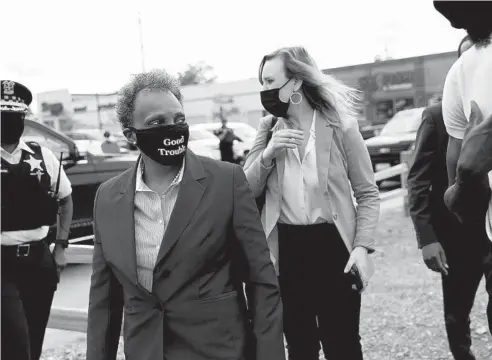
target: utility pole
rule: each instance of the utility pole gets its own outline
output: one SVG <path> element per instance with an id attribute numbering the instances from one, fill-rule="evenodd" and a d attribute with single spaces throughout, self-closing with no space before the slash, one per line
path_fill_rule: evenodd
<path id="1" fill-rule="evenodd" d="M 100 131 L 101 129 L 102 131 L 103 126 L 101 118 L 100 110 L 99 95 L 100 94 L 96 94 L 96 98 L 97 114 L 98 122 Z"/>
<path id="2" fill-rule="evenodd" d="M 141 58 L 142 72 L 145 72 L 145 62 L 144 51 L 143 38 L 142 25 L 140 11 L 138 14 L 138 20 L 139 34 L 140 44 L 141 54 Z"/>

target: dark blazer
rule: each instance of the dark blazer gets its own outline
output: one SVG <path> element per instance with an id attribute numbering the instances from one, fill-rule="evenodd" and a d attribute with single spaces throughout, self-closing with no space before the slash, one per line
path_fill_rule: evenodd
<path id="1" fill-rule="evenodd" d="M 97 193 L 94 209 L 94 252 L 90 294 L 87 337 L 87 360 L 115 359 L 124 312 L 124 337 L 126 360 L 179 360 L 232 359 L 285 360 L 282 326 L 282 310 L 277 279 L 274 269 L 254 198 L 250 190 L 243 171 L 239 166 L 199 157 L 188 150 L 184 173 L 177 200 L 156 261 L 152 294 L 137 283 L 134 217 L 134 198 L 137 166 L 102 184 Z M 250 313 L 246 314 L 245 301 L 241 280 L 245 280 Z M 252 357 L 244 356 L 248 344 Z M 239 264 L 243 279 L 236 275 Z M 239 254 L 244 261 L 240 263 Z"/>
<path id="2" fill-rule="evenodd" d="M 456 237 L 459 224 L 457 219 L 451 214 L 444 203 L 444 194 L 448 186 L 448 181 L 446 163 L 446 156 L 448 137 L 443 120 L 441 103 L 425 108 L 422 117 L 422 122 L 418 130 L 415 147 L 413 164 L 410 168 L 408 176 L 409 206 L 410 213 L 416 231 L 419 248 L 434 242 L 440 242 L 445 238 L 451 236 Z"/>

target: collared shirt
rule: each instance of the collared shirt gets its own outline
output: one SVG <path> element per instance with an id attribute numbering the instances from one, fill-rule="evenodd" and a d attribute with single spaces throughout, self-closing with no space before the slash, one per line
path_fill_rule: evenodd
<path id="1" fill-rule="evenodd" d="M 36 229 L 28 230 L 8 231 L 2 232 L 0 241 L 2 245 L 6 246 L 17 245 L 27 242 L 42 240 L 48 235 L 49 230 L 49 226 L 43 226 Z M 47 172 L 51 179 L 52 190 L 55 191 L 58 176 L 59 162 L 55 155 L 48 149 L 41 146 L 41 150 Z M 1 158 L 11 164 L 18 164 L 21 160 L 23 150 L 33 154 L 34 152 L 24 141 L 20 140 L 16 149 L 11 154 L 2 148 L 0 150 Z M 70 195 L 72 191 L 71 184 L 62 166 L 61 170 L 59 188 L 58 198 L 62 199 Z"/>
<path id="2" fill-rule="evenodd" d="M 135 208 L 134 216 L 135 222 L 135 237 L 136 249 L 137 271 L 138 282 L 149 291 L 152 291 L 153 273 L 159 250 L 173 210 L 178 194 L 181 181 L 183 176 L 185 164 L 185 159 L 176 177 L 168 188 L 163 194 L 159 194 L 150 189 L 143 180 L 142 176 L 143 172 L 141 159 L 138 166 L 136 178 L 136 185 L 134 202 Z"/>
<path id="3" fill-rule="evenodd" d="M 304 158 L 301 161 L 298 149 L 286 149 L 281 209 L 279 219 L 280 223 L 295 225 L 308 225 L 327 222 L 331 217 L 327 206 L 324 202 L 323 192 L 320 186 L 317 169 L 316 152 L 315 144 L 316 138 L 315 131 L 316 111 L 314 111 L 313 118 L 308 141 L 305 150 Z"/>

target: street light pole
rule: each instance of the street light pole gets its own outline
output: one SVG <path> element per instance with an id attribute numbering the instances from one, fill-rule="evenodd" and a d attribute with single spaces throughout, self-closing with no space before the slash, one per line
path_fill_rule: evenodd
<path id="1" fill-rule="evenodd" d="M 141 53 L 141 58 L 142 72 L 145 72 L 145 61 L 144 54 L 143 35 L 142 29 L 141 16 L 139 11 L 138 16 L 138 20 L 139 34 Z"/>
<path id="2" fill-rule="evenodd" d="M 99 95 L 100 94 L 96 93 L 96 98 L 97 114 L 99 129 L 102 130 L 103 126 L 101 118 L 100 110 Z"/>

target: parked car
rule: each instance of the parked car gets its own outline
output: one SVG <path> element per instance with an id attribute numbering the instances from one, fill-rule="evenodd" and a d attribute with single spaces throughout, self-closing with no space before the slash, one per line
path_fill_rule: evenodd
<path id="1" fill-rule="evenodd" d="M 384 124 L 380 124 L 376 125 L 368 125 L 360 127 L 359 130 L 361 133 L 364 140 L 366 140 L 375 136 L 379 135 L 381 131 L 384 126 Z"/>
<path id="2" fill-rule="evenodd" d="M 196 128 L 191 125 L 190 128 L 190 133 L 188 145 L 188 148 L 198 155 L 209 157 L 216 160 L 220 160 L 221 156 L 219 148 L 219 143 L 218 138 L 211 133 L 205 130 L 200 128 Z"/>
<path id="3" fill-rule="evenodd" d="M 105 154 L 101 151 L 93 153 L 89 149 L 83 154 L 79 149 L 78 145 L 82 145 L 81 141 L 87 141 L 82 136 L 71 134 L 72 138 L 42 123 L 26 119 L 24 132 L 22 137 L 23 141 L 34 141 L 50 149 L 58 159 L 62 158 L 62 164 L 72 185 L 72 195 L 74 207 L 73 221 L 70 230 L 70 238 L 75 238 L 92 235 L 93 207 L 96 192 L 100 184 L 124 171 L 133 165 L 138 158 L 139 152 L 131 152 L 116 154 Z M 205 130 L 194 129 L 190 133 L 189 148 L 199 155 L 220 159 L 217 138 Z M 92 240 L 81 242 L 84 244 L 91 244 Z M 88 133 L 86 130 L 76 134 Z"/>
<path id="4" fill-rule="evenodd" d="M 383 169 L 383 168 L 396 165 L 400 163 L 400 154 L 405 151 L 414 149 L 416 139 L 417 131 L 422 121 L 422 114 L 425 107 L 404 110 L 397 113 L 385 124 L 379 135 L 366 140 L 365 143 L 368 149 L 375 172 Z"/>
<path id="5" fill-rule="evenodd" d="M 233 147 L 235 155 L 236 160 L 239 164 L 243 163 L 247 155 L 253 146 L 256 135 L 256 129 L 248 124 L 240 122 L 228 122 L 227 124 L 242 141 L 243 142 L 235 141 Z M 211 123 L 195 124 L 190 126 L 190 128 L 198 129 L 202 129 L 207 131 L 212 134 L 216 130 L 222 125 L 216 122 L 215 123 Z"/>
<path id="6" fill-rule="evenodd" d="M 75 141 L 68 136 L 42 123 L 26 119 L 24 132 L 22 137 L 23 141 L 34 141 L 50 149 L 59 160 L 61 156 L 63 166 L 72 185 L 72 195 L 74 206 L 73 222 L 70 228 L 71 233 L 70 237 L 74 238 L 88 235 L 92 235 L 93 205 L 96 192 L 101 183 L 119 174 L 133 165 L 138 157 L 138 153 L 108 154 L 93 154 L 89 151 L 85 155 L 81 154 Z M 88 241 L 83 243 L 92 243 Z"/>
<path id="7" fill-rule="evenodd" d="M 64 133 L 74 140 L 81 154 L 84 154 L 88 152 L 95 154 L 102 152 L 101 144 L 105 141 L 104 132 L 98 129 L 79 129 Z M 122 133 L 111 133 L 114 140 L 119 146 L 122 153 L 137 150 L 137 148 L 130 144 L 127 140 Z"/>

